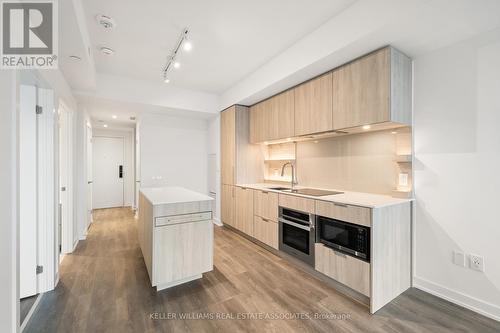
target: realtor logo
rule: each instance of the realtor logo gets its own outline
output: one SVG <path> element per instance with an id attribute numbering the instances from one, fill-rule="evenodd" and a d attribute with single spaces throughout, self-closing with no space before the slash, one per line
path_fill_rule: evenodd
<path id="1" fill-rule="evenodd" d="M 1 53 L 1 67 L 5 69 L 57 68 L 57 4 L 56 0 L 1 0 L 1 16 L 2 20 L 1 29 L 2 46 Z"/>

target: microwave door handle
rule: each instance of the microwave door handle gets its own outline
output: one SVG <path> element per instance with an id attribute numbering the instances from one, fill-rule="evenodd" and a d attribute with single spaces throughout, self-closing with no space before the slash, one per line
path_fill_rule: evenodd
<path id="1" fill-rule="evenodd" d="M 303 225 L 293 222 L 280 218 L 279 221 L 286 224 L 299 228 L 304 230 L 309 231 L 311 230 L 311 227 Z"/>

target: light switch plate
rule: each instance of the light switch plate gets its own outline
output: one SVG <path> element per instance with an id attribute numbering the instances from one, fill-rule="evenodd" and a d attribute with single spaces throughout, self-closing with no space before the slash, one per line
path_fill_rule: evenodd
<path id="1" fill-rule="evenodd" d="M 465 267 L 465 256 L 463 252 L 455 251 L 453 251 L 453 263 L 459 266 L 464 267 Z"/>

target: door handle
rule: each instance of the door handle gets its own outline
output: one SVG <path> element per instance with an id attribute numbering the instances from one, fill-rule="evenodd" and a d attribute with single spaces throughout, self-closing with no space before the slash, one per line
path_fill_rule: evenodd
<path id="1" fill-rule="evenodd" d="M 123 178 L 123 165 L 119 165 L 119 178 Z"/>

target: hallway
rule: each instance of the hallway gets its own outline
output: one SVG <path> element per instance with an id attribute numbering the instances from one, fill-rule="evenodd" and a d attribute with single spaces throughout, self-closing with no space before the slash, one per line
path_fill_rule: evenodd
<path id="1" fill-rule="evenodd" d="M 94 212 L 94 220 L 86 240 L 81 242 L 74 253 L 66 257 L 61 266 L 61 277 L 58 285 L 54 291 L 46 293 L 25 332 L 234 332 L 239 331 L 274 332 L 389 332 L 499 332 L 500 324 L 496 322 L 415 289 L 411 289 L 373 316 L 369 315 L 367 308 L 340 294 L 331 287 L 251 242 L 224 228 L 215 227 L 215 242 L 214 271 L 204 275 L 203 279 L 195 281 L 157 293 L 150 285 L 137 240 L 136 225 L 132 212 L 129 208 L 102 209 Z M 336 319 L 313 319 L 314 314 L 339 315 Z M 266 315 L 274 318 L 253 318 Z M 180 318 L 184 314 L 191 317 L 187 319 Z"/>

